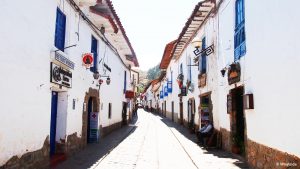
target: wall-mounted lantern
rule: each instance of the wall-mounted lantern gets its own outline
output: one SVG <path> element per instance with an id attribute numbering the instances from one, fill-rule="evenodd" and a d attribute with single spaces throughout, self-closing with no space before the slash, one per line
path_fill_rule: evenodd
<path id="1" fill-rule="evenodd" d="M 200 48 L 202 45 L 202 41 L 199 37 L 195 37 L 192 42 L 192 45 L 196 48 Z"/>
<path id="2" fill-rule="evenodd" d="M 221 71 L 222 77 L 224 77 L 226 72 L 226 68 L 223 68 Z"/>
<path id="3" fill-rule="evenodd" d="M 100 76 L 100 75 L 98 71 L 95 71 L 93 75 L 93 77 L 96 81 Z"/>
<path id="4" fill-rule="evenodd" d="M 106 84 L 109 85 L 110 85 L 111 80 L 110 77 L 107 77 Z"/>

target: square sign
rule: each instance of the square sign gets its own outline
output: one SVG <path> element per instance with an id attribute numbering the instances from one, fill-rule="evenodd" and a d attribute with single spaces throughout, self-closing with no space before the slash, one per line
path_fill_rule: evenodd
<path id="1" fill-rule="evenodd" d="M 63 68 L 58 65 L 54 64 L 56 63 L 51 63 L 50 82 L 63 86 L 68 87 L 66 88 L 71 88 L 72 86 L 72 72 L 71 72 L 68 70 Z"/>

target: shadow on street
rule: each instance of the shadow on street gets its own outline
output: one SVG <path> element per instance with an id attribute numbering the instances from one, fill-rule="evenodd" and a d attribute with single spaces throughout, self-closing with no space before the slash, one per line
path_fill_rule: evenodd
<path id="1" fill-rule="evenodd" d="M 135 125 L 138 119 L 137 115 L 136 117 L 133 118 L 132 122 L 127 125 L 122 127 L 122 128 L 116 130 L 104 137 L 100 139 L 99 143 L 95 143 L 89 144 L 86 147 L 70 157 L 65 161 L 56 166 L 50 168 L 54 169 L 78 169 L 89 168 L 98 163 L 98 161 L 105 157 L 106 156 L 125 139 L 129 136 L 136 130 L 137 126 Z"/>
<path id="2" fill-rule="evenodd" d="M 234 154 L 220 149 L 214 148 L 206 148 L 206 151 L 204 151 L 204 154 L 210 154 L 219 158 L 225 158 L 236 159 L 239 161 L 234 162 L 235 165 L 240 168 L 249 168 L 249 167 L 243 158 L 244 157 L 239 156 Z M 187 128 L 182 125 L 176 123 L 167 118 L 163 117 L 160 115 L 153 113 L 153 115 L 158 116 L 160 117 L 162 122 L 169 127 L 172 128 L 176 129 L 177 131 L 183 135 L 183 136 L 196 144 L 197 144 L 197 139 L 196 134 L 191 133 Z M 205 148 L 203 148 L 199 146 L 199 148 L 203 149 Z"/>

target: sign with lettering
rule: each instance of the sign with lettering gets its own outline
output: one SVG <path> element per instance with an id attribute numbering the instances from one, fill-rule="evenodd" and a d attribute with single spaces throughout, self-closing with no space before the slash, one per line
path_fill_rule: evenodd
<path id="1" fill-rule="evenodd" d="M 74 70 L 75 64 L 71 61 L 59 53 L 57 52 L 55 52 L 55 60 L 56 60 L 70 68 Z"/>
<path id="2" fill-rule="evenodd" d="M 98 114 L 100 113 L 96 112 L 91 112 L 90 115 L 89 120 L 90 118 L 89 122 L 90 126 L 88 127 L 90 127 L 89 134 L 89 141 L 90 143 L 94 142 L 98 142 L 99 138 L 99 134 L 98 130 L 99 132 L 98 123 Z"/>
<path id="3" fill-rule="evenodd" d="M 68 87 L 66 88 L 71 88 L 72 86 L 72 72 L 63 68 L 58 65 L 54 64 L 56 63 L 51 63 L 50 82 L 63 86 Z"/>

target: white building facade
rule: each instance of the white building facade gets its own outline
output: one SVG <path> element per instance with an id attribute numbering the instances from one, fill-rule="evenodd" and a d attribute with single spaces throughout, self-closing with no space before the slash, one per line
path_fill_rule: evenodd
<path id="1" fill-rule="evenodd" d="M 277 168 L 276 164 L 283 165 L 300 166 L 300 150 L 298 144 L 300 137 L 298 121 L 299 115 L 296 104 L 300 91 L 297 87 L 300 82 L 298 76 L 300 59 L 297 55 L 299 31 L 295 25 L 300 14 L 297 10 L 298 2 L 293 1 L 293 5 L 282 6 L 280 2 L 268 1 L 264 2 L 256 1 L 238 0 L 232 1 L 228 0 L 212 1 L 206 0 L 197 4 L 191 16 L 173 46 L 168 48 L 172 52 L 166 52 L 169 44 L 167 46 L 161 62 L 160 68 L 166 71 L 166 79 L 173 77 L 172 86 L 172 91 L 159 100 L 166 105 L 166 116 L 171 119 L 174 113 L 177 118 L 177 122 L 184 124 L 194 130 L 201 126 L 203 120 L 208 119 L 212 121 L 215 129 L 216 144 L 224 149 L 238 154 L 244 157 L 253 168 Z M 184 94 L 175 80 L 182 79 L 182 88 L 188 87 L 187 80 L 194 84 L 194 90 L 186 88 Z M 193 42 L 201 41 L 197 56 L 194 54 L 195 48 Z M 167 86 L 167 79 L 161 85 Z M 198 53 L 203 50 L 206 55 Z M 207 49 L 213 49 L 212 53 Z M 159 90 L 164 91 L 164 87 Z"/>
<path id="2" fill-rule="evenodd" d="M 5 82 L 1 82 L 0 87 L 1 95 L 0 152 L 0 166 L 7 168 L 14 166 L 18 168 L 38 168 L 49 165 L 50 157 L 60 154 L 69 155 L 84 147 L 87 143 L 98 142 L 100 138 L 128 121 L 130 108 L 130 99 L 125 98 L 126 90 L 135 90 L 130 84 L 130 68 L 138 65 L 137 59 L 122 25 L 110 1 L 83 0 L 43 1 L 32 0 L 28 2 L 17 2 L 5 1 L 1 2 L 0 15 L 4 25 L 0 29 L 0 43 L 1 77 L 6 78 Z M 86 53 L 93 54 L 93 62 L 83 59 Z M 87 64 L 91 63 L 92 68 L 85 67 L 83 63 Z M 26 162 L 25 158 L 31 160 Z"/>

